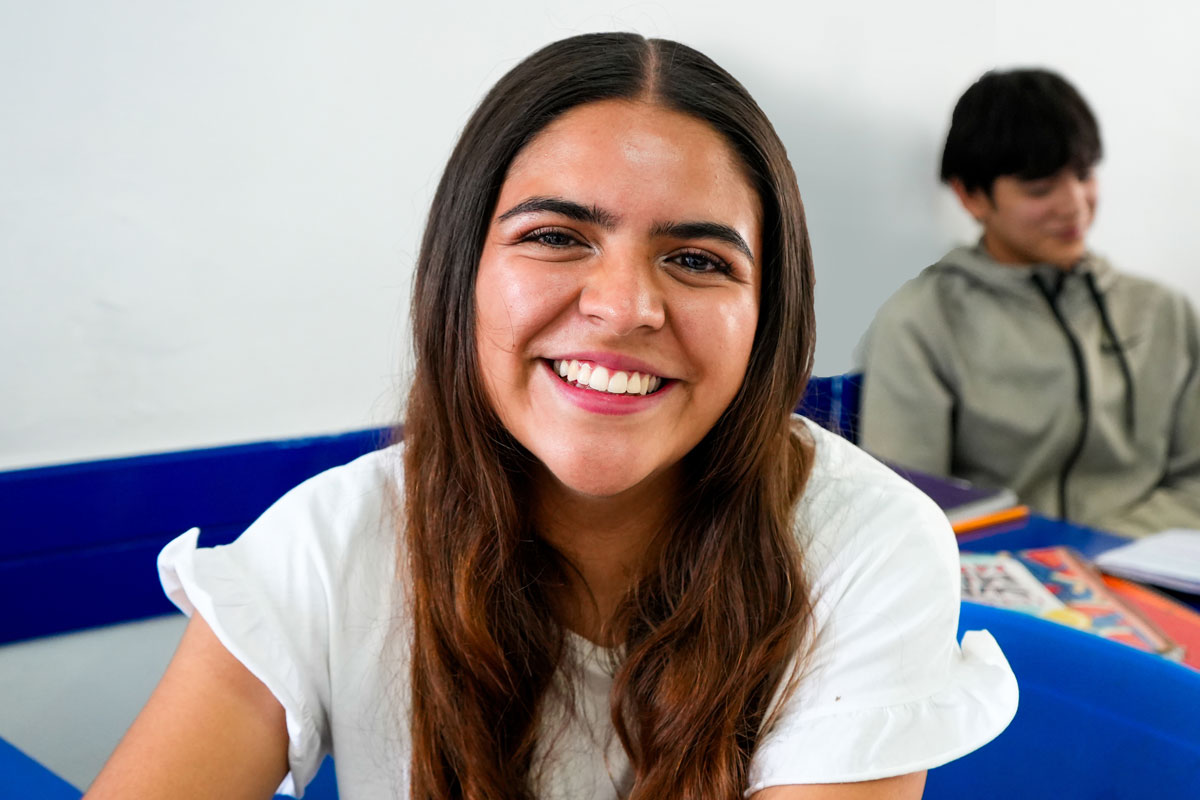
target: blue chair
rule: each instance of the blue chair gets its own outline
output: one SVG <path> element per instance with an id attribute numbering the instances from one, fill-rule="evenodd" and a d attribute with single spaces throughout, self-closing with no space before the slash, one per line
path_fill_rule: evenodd
<path id="1" fill-rule="evenodd" d="M 858 416 L 863 375 L 859 372 L 827 377 L 814 377 L 810 379 L 797 411 L 823 427 L 836 433 L 853 442 L 858 442 Z"/>
<path id="2" fill-rule="evenodd" d="M 1075 798 L 1200 798 L 1200 672 L 1094 635 L 1020 613 L 963 602 L 959 630 L 987 629 L 995 636 L 1015 672 L 1020 690 L 1020 705 L 1014 721 L 996 740 L 966 757 L 929 772 L 924 799 L 975 797 L 1017 797 L 1027 800 Z"/>

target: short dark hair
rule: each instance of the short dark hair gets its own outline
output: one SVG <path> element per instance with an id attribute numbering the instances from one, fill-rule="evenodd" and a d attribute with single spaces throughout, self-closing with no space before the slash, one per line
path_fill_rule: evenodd
<path id="1" fill-rule="evenodd" d="M 948 182 L 956 177 L 969 192 L 981 188 L 990 194 L 995 178 L 1009 175 L 1029 180 L 1047 177 L 1068 166 L 1083 175 L 1101 159 L 1102 147 L 1098 124 L 1088 104 L 1074 87 L 1058 74 L 1042 69 L 1017 69 L 1008 71 L 988 71 L 966 90 L 955 106 L 941 162 L 941 181 Z"/>

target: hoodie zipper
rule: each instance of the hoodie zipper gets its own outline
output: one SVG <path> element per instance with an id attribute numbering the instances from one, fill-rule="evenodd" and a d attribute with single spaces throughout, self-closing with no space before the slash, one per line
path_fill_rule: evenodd
<path id="1" fill-rule="evenodd" d="M 1059 509 L 1061 518 L 1069 520 L 1067 493 L 1067 484 L 1069 475 L 1081 455 L 1090 423 L 1090 408 L 1088 376 L 1080 345 L 1064 318 L 1057 304 L 1066 275 L 1061 272 L 1053 290 L 1041 280 L 1036 273 L 1031 278 L 1048 304 L 1055 318 L 1068 342 L 1076 368 L 1078 386 L 1077 397 L 1081 420 L 1079 435 L 1063 467 L 1059 477 Z"/>

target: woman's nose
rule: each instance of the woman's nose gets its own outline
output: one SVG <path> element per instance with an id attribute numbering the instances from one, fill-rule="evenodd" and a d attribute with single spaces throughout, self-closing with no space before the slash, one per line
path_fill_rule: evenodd
<path id="1" fill-rule="evenodd" d="M 614 335 L 627 335 L 639 329 L 656 330 L 665 323 L 665 307 L 658 268 L 650 258 L 625 254 L 612 254 L 596 260 L 589 273 L 579 297 L 579 309 L 584 316 L 608 327 Z"/>

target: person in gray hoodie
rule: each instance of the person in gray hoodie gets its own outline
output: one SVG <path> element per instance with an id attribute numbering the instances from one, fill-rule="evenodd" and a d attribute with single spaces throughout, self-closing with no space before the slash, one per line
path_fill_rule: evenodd
<path id="1" fill-rule="evenodd" d="M 1102 153 L 1098 124 L 1084 100 L 1064 78 L 1043 70 L 989 71 L 970 87 L 955 106 L 940 173 L 983 230 L 977 245 L 957 248 L 906 284 L 881 307 L 862 345 L 864 376 L 860 423 L 861 445 L 881 458 L 934 474 L 960 476 L 983 486 L 1008 486 L 1036 512 L 1131 536 L 1176 527 L 1200 529 L 1200 328 L 1195 311 L 1181 294 L 1146 279 L 1120 273 L 1086 247 L 1085 238 L 1095 213 L 1097 190 L 1094 168 Z"/>

